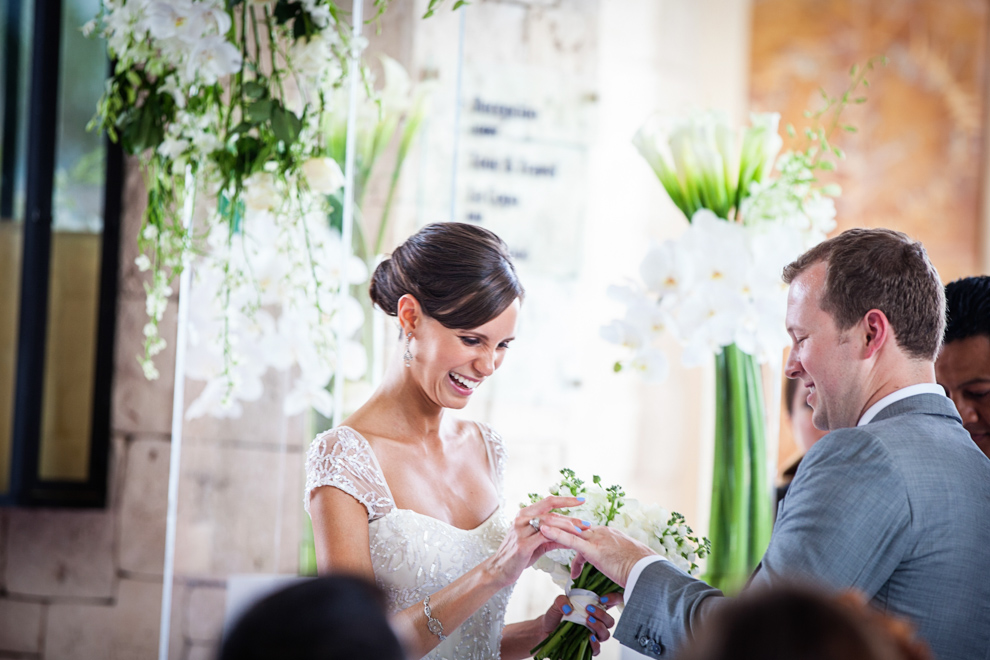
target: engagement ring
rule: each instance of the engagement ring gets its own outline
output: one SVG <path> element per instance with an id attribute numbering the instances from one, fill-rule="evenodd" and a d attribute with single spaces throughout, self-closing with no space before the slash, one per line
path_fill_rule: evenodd
<path id="1" fill-rule="evenodd" d="M 529 525 L 538 532 L 540 532 L 541 522 L 539 517 L 534 517 L 529 521 Z"/>

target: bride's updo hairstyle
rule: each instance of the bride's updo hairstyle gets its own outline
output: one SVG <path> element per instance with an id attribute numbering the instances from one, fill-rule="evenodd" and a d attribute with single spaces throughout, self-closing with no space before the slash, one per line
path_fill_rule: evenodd
<path id="1" fill-rule="evenodd" d="M 466 223 L 444 222 L 427 225 L 410 237 L 375 268 L 370 285 L 370 299 L 389 316 L 396 316 L 398 300 L 405 294 L 413 295 L 426 314 L 450 329 L 469 329 L 481 326 L 500 315 L 514 300 L 523 298 L 524 290 L 519 281 L 505 243 L 491 231 Z"/>

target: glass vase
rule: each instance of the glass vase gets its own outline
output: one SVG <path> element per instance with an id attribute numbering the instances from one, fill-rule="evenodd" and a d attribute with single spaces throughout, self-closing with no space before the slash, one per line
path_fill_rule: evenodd
<path id="1" fill-rule="evenodd" d="M 772 487 L 767 458 L 767 426 L 761 370 L 755 358 L 731 344 L 716 356 L 716 412 L 713 483 L 709 532 L 712 548 L 707 565 L 706 581 L 728 593 L 734 593 L 741 589 L 765 552 L 772 528 Z"/>

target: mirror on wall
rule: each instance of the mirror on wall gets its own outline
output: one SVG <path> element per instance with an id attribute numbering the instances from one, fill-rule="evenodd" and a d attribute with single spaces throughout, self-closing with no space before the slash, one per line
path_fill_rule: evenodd
<path id="1" fill-rule="evenodd" d="M 7 0 L 0 18 L 0 87 L 3 91 L 0 128 L 0 383 L 0 502 L 21 505 L 101 506 L 105 501 L 116 287 L 122 156 L 104 137 L 85 129 L 103 89 L 108 63 L 103 41 L 86 38 L 78 28 L 99 11 L 99 0 Z"/>

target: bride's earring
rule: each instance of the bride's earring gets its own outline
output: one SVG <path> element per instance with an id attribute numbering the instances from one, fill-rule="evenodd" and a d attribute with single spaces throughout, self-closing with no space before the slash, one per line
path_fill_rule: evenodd
<path id="1" fill-rule="evenodd" d="M 409 368 L 411 365 L 413 357 L 410 350 L 410 341 L 413 333 L 411 332 L 406 333 L 405 342 L 405 352 L 403 356 L 405 367 Z"/>

